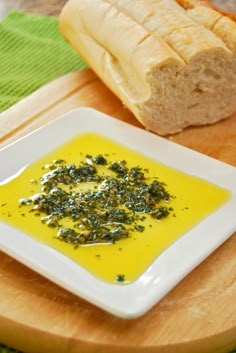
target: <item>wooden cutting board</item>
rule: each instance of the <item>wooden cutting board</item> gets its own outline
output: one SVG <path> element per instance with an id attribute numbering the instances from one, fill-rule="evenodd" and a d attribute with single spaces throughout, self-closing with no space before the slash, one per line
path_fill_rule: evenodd
<path id="1" fill-rule="evenodd" d="M 168 295 L 143 317 L 131 321 L 117 318 L 101 310 L 52 283 L 3 253 L 0 253 L 0 342 L 30 353 L 122 353 L 207 353 L 228 352 L 236 347 L 236 233 L 218 249 L 179 284 Z M 89 69 L 67 75 L 49 84 L 0 115 L 0 147 L 5 146 L 68 111 L 79 106 L 90 106 L 136 126 L 141 126 L 133 116 Z M 211 126 L 188 129 L 181 133 L 171 137 L 169 139 L 232 165 L 236 166 L 236 114 L 226 120 Z"/>

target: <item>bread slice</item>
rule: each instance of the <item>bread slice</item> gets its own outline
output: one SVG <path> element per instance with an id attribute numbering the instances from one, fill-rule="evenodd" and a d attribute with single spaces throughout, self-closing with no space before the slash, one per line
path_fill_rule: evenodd
<path id="1" fill-rule="evenodd" d="M 189 126 L 211 124 L 227 117 L 236 111 L 236 23 L 216 10 L 201 5 L 194 6 L 196 0 L 124 0 L 69 0 L 63 9 L 60 18 L 60 27 L 62 33 L 65 37 L 109 88 L 113 91 L 132 112 L 145 128 L 161 135 L 173 134 L 180 131 Z"/>

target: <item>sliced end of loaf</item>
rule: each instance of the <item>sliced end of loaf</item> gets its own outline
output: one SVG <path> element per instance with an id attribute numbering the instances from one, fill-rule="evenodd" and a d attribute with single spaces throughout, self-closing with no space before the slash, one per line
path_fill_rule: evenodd
<path id="1" fill-rule="evenodd" d="M 154 68 L 149 74 L 147 78 L 151 86 L 152 95 L 149 100 L 143 104 L 143 108 L 139 115 L 139 120 L 149 129 L 161 135 L 173 134 L 179 132 L 188 126 L 212 124 L 233 114 L 236 110 L 236 59 L 219 47 L 199 54 L 184 68 L 179 71 L 170 70 L 170 67 Z"/>

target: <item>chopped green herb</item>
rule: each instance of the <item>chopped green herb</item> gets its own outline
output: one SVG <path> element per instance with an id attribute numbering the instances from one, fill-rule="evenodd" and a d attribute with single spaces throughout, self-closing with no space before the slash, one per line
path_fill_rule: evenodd
<path id="1" fill-rule="evenodd" d="M 116 282 L 124 282 L 125 280 L 125 275 L 123 274 L 118 274 L 116 277 Z"/>
<path id="2" fill-rule="evenodd" d="M 139 232 L 143 232 L 145 228 L 144 226 L 140 225 L 135 225 L 134 229 Z"/>
<path id="3" fill-rule="evenodd" d="M 103 155 L 99 155 L 95 157 L 94 160 L 96 164 L 101 165 L 107 165 L 107 161 L 105 157 Z"/>
<path id="4" fill-rule="evenodd" d="M 59 164 L 65 163 L 65 160 L 61 159 L 56 159 L 58 160 L 54 160 L 53 163 L 58 164 Z"/>
<path id="5" fill-rule="evenodd" d="M 62 241 L 75 245 L 73 246 L 100 243 L 114 243 L 122 239 L 129 237 L 132 232 L 142 232 L 146 229 L 140 222 L 144 221 L 148 215 L 157 220 L 167 217 L 173 209 L 164 205 L 169 201 L 170 197 L 165 184 L 145 174 L 147 171 L 138 166 L 129 168 L 125 160 L 110 162 L 101 154 L 94 157 L 89 155 L 77 165 L 65 164 L 64 160 L 59 159 L 50 164 L 45 165 L 44 169 L 50 170 L 41 176 L 40 180 L 42 192 L 19 200 L 21 206 L 31 206 L 30 212 L 40 215 L 42 223 L 57 229 L 57 238 Z M 73 224 L 69 227 L 63 225 L 63 220 L 70 220 Z M 86 188 L 80 188 L 86 183 Z"/>

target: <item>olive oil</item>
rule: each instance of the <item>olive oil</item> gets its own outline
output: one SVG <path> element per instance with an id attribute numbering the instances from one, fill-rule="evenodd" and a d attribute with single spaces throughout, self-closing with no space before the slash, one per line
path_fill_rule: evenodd
<path id="1" fill-rule="evenodd" d="M 96 134 L 88 133 L 78 136 L 27 167 L 20 173 L 9 181 L 0 185 L 0 220 L 4 221 L 26 233 L 26 234 L 66 255 L 97 277 L 111 283 L 129 283 L 134 281 L 151 265 L 154 260 L 174 242 L 197 224 L 222 205 L 230 198 L 230 192 L 213 184 L 182 172 L 146 157 L 113 141 Z M 147 171 L 150 178 L 156 178 L 165 184 L 167 190 L 172 197 L 167 201 L 168 205 L 173 211 L 165 218 L 158 220 L 146 215 L 142 223 L 145 231 L 133 231 L 129 237 L 110 244 L 81 245 L 77 247 L 59 240 L 56 236 L 56 230 L 42 223 L 40 213 L 30 211 L 30 207 L 21 205 L 19 200 L 41 192 L 40 178 L 45 172 L 42 167 L 55 161 L 64 160 L 68 163 L 78 164 L 87 155 L 105 155 L 110 161 L 125 160 L 128 166 L 138 166 Z"/>

